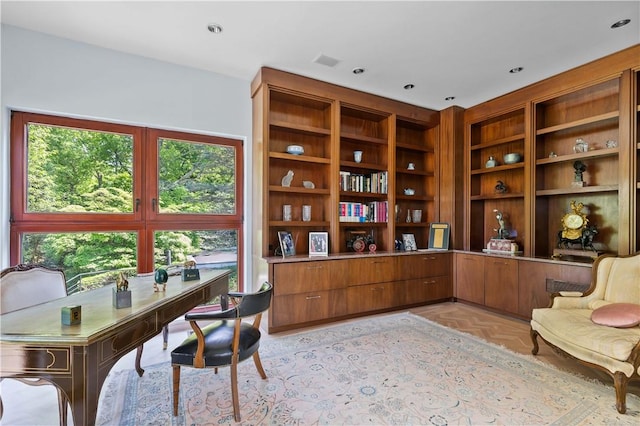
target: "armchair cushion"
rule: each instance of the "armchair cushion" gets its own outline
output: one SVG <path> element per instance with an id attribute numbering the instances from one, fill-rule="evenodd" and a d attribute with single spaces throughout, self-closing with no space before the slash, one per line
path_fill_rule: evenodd
<path id="1" fill-rule="evenodd" d="M 640 305 L 631 303 L 613 303 L 597 308 L 592 312 L 591 319 L 594 323 L 607 326 L 624 328 L 637 326 L 640 322 Z"/>

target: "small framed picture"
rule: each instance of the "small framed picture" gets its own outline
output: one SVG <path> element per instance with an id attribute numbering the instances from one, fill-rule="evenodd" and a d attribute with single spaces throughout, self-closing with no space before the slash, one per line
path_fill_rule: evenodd
<path id="1" fill-rule="evenodd" d="M 431 223 L 430 226 L 429 238 L 428 249 L 435 249 L 448 250 L 449 245 L 450 233 L 450 225 L 447 223 Z"/>
<path id="2" fill-rule="evenodd" d="M 414 234 L 402 234 L 403 242 L 404 247 L 405 251 L 416 251 L 417 247 Z"/>
<path id="3" fill-rule="evenodd" d="M 296 254 L 294 241 L 290 232 L 288 231 L 278 231 L 278 237 L 283 257 L 293 256 Z"/>
<path id="4" fill-rule="evenodd" d="M 309 256 L 328 256 L 328 232 L 309 232 Z"/>

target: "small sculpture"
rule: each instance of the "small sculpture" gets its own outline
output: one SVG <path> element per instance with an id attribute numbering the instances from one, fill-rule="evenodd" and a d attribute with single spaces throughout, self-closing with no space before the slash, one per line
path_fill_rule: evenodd
<path id="1" fill-rule="evenodd" d="M 579 160 L 578 160 L 573 163 L 573 167 L 575 171 L 574 174 L 574 182 L 572 182 L 572 186 L 581 187 L 586 186 L 586 182 L 583 181 L 583 173 L 584 173 L 586 169 L 586 165 Z"/>
<path id="2" fill-rule="evenodd" d="M 308 189 L 313 189 L 315 188 L 315 184 L 311 181 L 306 180 L 304 181 L 303 182 L 303 187 L 304 187 Z"/>
<path id="3" fill-rule="evenodd" d="M 164 291 L 166 290 L 166 284 L 168 280 L 168 274 L 166 270 L 161 268 L 160 268 L 155 271 L 154 278 L 154 290 L 155 292 Z"/>
<path id="4" fill-rule="evenodd" d="M 196 268 L 196 264 L 195 260 L 189 260 L 184 262 L 183 267 L 185 269 L 194 269 Z"/>
<path id="5" fill-rule="evenodd" d="M 500 239 L 507 239 L 509 235 L 509 233 L 506 228 L 504 219 L 503 215 L 499 210 L 495 209 L 494 208 L 493 212 L 496 213 L 496 218 L 498 222 L 499 226 L 499 228 L 493 230 L 497 232 L 497 238 Z"/>
<path id="6" fill-rule="evenodd" d="M 498 180 L 496 185 L 495 188 L 495 192 L 499 194 L 502 194 L 507 192 L 507 188 L 503 181 L 499 180 Z"/>
<path id="7" fill-rule="evenodd" d="M 127 291 L 128 289 L 128 281 L 125 276 L 124 273 L 120 272 L 120 273 L 116 279 L 116 290 L 119 292 Z"/>
<path id="8" fill-rule="evenodd" d="M 294 173 L 292 170 L 289 170 L 286 175 L 282 178 L 282 186 L 285 187 L 290 187 L 291 183 L 293 179 Z"/>

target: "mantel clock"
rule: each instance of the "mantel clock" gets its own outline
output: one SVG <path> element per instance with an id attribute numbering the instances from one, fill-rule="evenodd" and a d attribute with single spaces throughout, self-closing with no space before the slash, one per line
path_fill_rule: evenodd
<path id="1" fill-rule="evenodd" d="M 577 203 L 572 199 L 570 206 L 572 211 L 564 215 L 561 220 L 563 227 L 562 234 L 562 238 L 573 240 L 581 238 L 583 230 L 587 226 L 588 220 L 587 216 L 582 210 L 584 206 L 581 202 Z"/>

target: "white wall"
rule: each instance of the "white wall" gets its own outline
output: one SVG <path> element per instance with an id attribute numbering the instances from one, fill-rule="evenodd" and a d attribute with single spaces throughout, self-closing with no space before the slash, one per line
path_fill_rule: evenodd
<path id="1" fill-rule="evenodd" d="M 251 252 L 250 223 L 252 174 L 251 169 L 251 111 L 250 82 L 217 74 L 114 51 L 21 29 L 13 26 L 1 25 L 1 78 L 0 179 L 0 269 L 9 266 L 9 153 L 10 110 L 17 110 L 47 113 L 153 127 L 224 136 L 245 140 L 245 274 L 247 285 L 251 285 Z"/>

